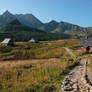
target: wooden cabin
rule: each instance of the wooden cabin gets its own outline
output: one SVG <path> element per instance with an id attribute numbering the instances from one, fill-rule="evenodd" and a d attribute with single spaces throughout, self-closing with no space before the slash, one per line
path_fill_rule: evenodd
<path id="1" fill-rule="evenodd" d="M 79 44 L 78 46 L 78 50 L 80 50 L 84 52 L 92 52 L 92 37 L 87 37 L 83 39 L 82 39 Z"/>
<path id="2" fill-rule="evenodd" d="M 10 38 L 5 38 L 1 43 L 2 45 L 9 46 L 7 45 L 13 46 L 14 45 L 14 41 Z"/>
<path id="3" fill-rule="evenodd" d="M 34 38 L 33 37 L 30 41 L 29 39 L 29 42 L 36 43 L 40 42 L 36 39 Z"/>

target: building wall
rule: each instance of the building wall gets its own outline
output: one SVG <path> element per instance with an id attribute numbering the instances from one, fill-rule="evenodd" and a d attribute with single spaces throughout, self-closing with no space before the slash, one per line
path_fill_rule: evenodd
<path id="1" fill-rule="evenodd" d="M 88 52 L 92 52 L 92 47 L 90 47 L 90 51 Z"/>
<path id="2" fill-rule="evenodd" d="M 85 52 L 86 52 L 86 48 L 82 47 L 79 47 L 78 50 Z"/>
<path id="3" fill-rule="evenodd" d="M 10 40 L 8 44 L 8 45 L 13 46 L 14 45 L 14 41 Z"/>
<path id="4" fill-rule="evenodd" d="M 79 47 L 78 50 L 80 51 L 87 52 L 87 49 L 84 47 Z M 92 52 L 92 47 L 90 47 L 90 51 L 88 52 Z"/>

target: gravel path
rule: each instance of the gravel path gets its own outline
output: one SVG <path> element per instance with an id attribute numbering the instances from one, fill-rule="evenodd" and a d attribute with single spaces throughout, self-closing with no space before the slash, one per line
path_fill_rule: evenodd
<path id="1" fill-rule="evenodd" d="M 68 53 L 69 55 L 74 57 L 75 59 L 76 57 L 72 51 L 71 49 L 64 47 L 63 47 Z"/>
<path id="2" fill-rule="evenodd" d="M 85 78 L 86 74 L 86 67 L 88 60 L 86 59 L 84 59 L 80 61 L 78 66 L 75 67 L 68 75 L 67 77 L 66 75 L 66 77 L 61 88 L 61 92 L 92 92 L 92 87 L 89 86 L 86 80 L 86 76 Z"/>

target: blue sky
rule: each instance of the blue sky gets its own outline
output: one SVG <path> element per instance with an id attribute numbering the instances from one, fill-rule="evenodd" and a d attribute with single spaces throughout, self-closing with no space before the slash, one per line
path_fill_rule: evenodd
<path id="1" fill-rule="evenodd" d="M 14 14 L 19 13 L 17 14 L 24 13 L 22 14 L 28 13 L 32 13 L 34 15 L 43 22 L 48 22 L 52 20 L 61 21 L 69 22 L 75 24 L 82 26 L 92 26 L 92 0 L 0 0 L 0 13 L 1 15 L 4 11 L 8 10 L 12 13 Z"/>

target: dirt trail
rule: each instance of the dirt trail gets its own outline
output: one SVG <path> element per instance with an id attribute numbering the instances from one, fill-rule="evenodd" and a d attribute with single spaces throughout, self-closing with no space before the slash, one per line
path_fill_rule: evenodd
<path id="1" fill-rule="evenodd" d="M 92 88 L 89 84 L 88 82 L 87 84 L 86 74 L 87 76 L 87 66 L 88 60 L 86 59 L 84 59 L 80 61 L 78 66 L 75 67 L 68 75 L 68 77 L 67 75 L 63 83 L 61 90 L 61 92 L 92 92 Z"/>
<path id="2" fill-rule="evenodd" d="M 62 48 L 65 49 L 68 53 L 69 55 L 74 57 L 75 58 L 77 57 L 75 56 L 71 49 L 64 47 Z"/>

